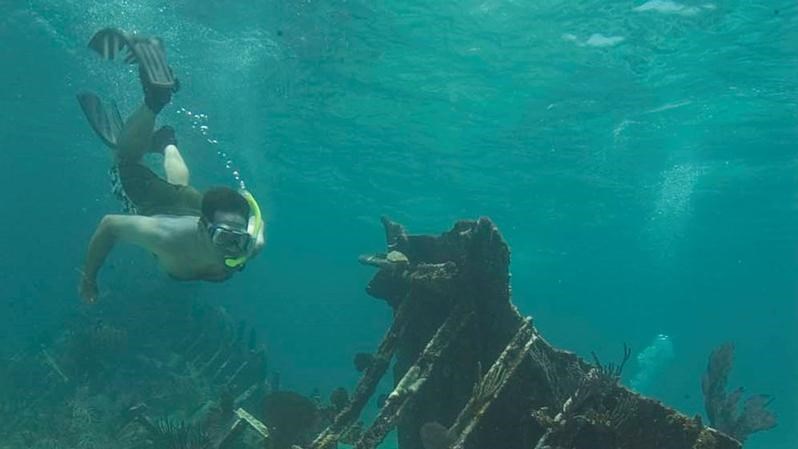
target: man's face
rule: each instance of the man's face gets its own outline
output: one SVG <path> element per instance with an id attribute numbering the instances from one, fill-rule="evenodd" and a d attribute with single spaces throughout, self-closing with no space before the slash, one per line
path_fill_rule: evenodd
<path id="1" fill-rule="evenodd" d="M 247 232 L 248 219 L 236 213 L 219 211 L 214 214 L 213 221 L 208 227 L 210 237 L 212 242 L 216 246 L 227 256 L 237 257 L 245 254 L 251 238 Z"/>

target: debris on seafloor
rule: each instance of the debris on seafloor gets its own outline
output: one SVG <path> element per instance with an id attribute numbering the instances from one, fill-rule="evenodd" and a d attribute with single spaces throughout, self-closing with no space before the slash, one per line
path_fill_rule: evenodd
<path id="1" fill-rule="evenodd" d="M 742 443 L 752 434 L 774 428 L 778 424 L 775 415 L 766 408 L 773 400 L 768 395 L 758 394 L 750 397 L 746 400 L 741 412 L 739 408 L 739 402 L 742 397 L 743 388 L 739 387 L 727 395 L 726 391 L 727 379 L 733 364 L 734 344 L 726 343 L 712 351 L 710 356 L 706 372 L 702 381 L 702 389 L 705 399 L 705 408 L 711 425 L 721 431 L 735 438 Z"/>
<path id="2" fill-rule="evenodd" d="M 101 322 L 82 316 L 67 321 L 59 334 L 27 351 L 22 351 L 0 361 L 0 449 L 116 448 L 121 449 L 234 449 L 260 448 L 285 432 L 270 432 L 265 417 L 264 398 L 279 393 L 279 373 L 267 370 L 265 349 L 257 341 L 255 332 L 240 322 L 236 323 L 223 309 L 190 300 L 159 301 L 155 298 L 136 298 L 135 302 L 114 304 Z M 339 391 L 336 406 L 312 403 L 320 417 L 315 426 L 325 425 L 341 402 Z M 319 427 L 306 428 L 298 442 L 305 442 Z"/>
<path id="3" fill-rule="evenodd" d="M 595 355 L 593 365 L 570 353 L 552 347 L 510 301 L 509 268 L 509 248 L 490 219 L 457 222 L 452 230 L 439 236 L 408 235 L 403 226 L 384 218 L 387 252 L 359 257 L 360 263 L 379 268 L 366 290 L 370 295 L 385 301 L 394 310 L 394 319 L 369 363 L 358 364 L 363 372 L 347 404 L 307 448 L 318 449 L 334 448 L 353 426 L 393 360 L 394 390 L 386 396 L 374 422 L 360 429 L 352 444 L 355 449 L 376 449 L 390 431 L 397 430 L 399 449 L 536 449 L 555 448 L 586 449 L 740 449 L 740 442 L 714 429 L 703 426 L 699 417 L 691 418 L 623 387 L 619 382 L 621 372 L 631 353 L 627 347 L 619 364 L 602 364 Z"/>

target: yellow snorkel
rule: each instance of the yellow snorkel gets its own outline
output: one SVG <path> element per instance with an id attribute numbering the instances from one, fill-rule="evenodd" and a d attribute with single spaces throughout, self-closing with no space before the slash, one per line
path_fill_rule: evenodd
<path id="1" fill-rule="evenodd" d="M 241 190 L 240 193 L 246 200 L 250 208 L 250 215 L 247 228 L 247 232 L 252 238 L 254 242 L 257 242 L 258 237 L 263 227 L 263 223 L 261 211 L 257 202 L 252 194 L 246 190 Z M 225 258 L 224 263 L 228 268 L 237 269 L 243 268 L 248 259 L 249 255 L 245 255 L 235 258 Z"/>

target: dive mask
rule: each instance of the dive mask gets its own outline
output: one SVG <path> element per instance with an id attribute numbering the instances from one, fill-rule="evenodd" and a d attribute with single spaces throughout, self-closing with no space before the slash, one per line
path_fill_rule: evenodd
<path id="1" fill-rule="evenodd" d="M 208 228 L 209 235 L 213 244 L 220 248 L 231 250 L 238 253 L 244 253 L 248 249 L 252 236 L 245 230 L 237 229 L 225 224 L 210 224 Z"/>
<path id="2" fill-rule="evenodd" d="M 237 257 L 225 257 L 224 262 L 228 268 L 240 270 L 244 267 L 249 257 L 248 251 L 253 241 L 260 233 L 263 227 L 263 222 L 261 212 L 257 202 L 250 192 L 243 190 L 240 193 L 246 200 L 250 207 L 250 215 L 246 230 L 237 229 L 228 225 L 220 224 L 209 225 L 208 229 L 212 242 L 222 248 L 231 249 L 239 254 Z"/>

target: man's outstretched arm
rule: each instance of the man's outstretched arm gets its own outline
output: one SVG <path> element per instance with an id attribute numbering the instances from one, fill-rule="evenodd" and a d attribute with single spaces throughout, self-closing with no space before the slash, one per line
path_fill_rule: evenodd
<path id="1" fill-rule="evenodd" d="M 107 256 L 117 241 L 127 241 L 152 251 L 156 248 L 161 237 L 161 233 L 156 220 L 151 217 L 123 215 L 106 215 L 101 221 L 90 241 L 88 249 L 80 287 L 80 295 L 85 301 L 92 303 L 96 301 L 98 292 L 97 285 L 97 275 Z"/>

